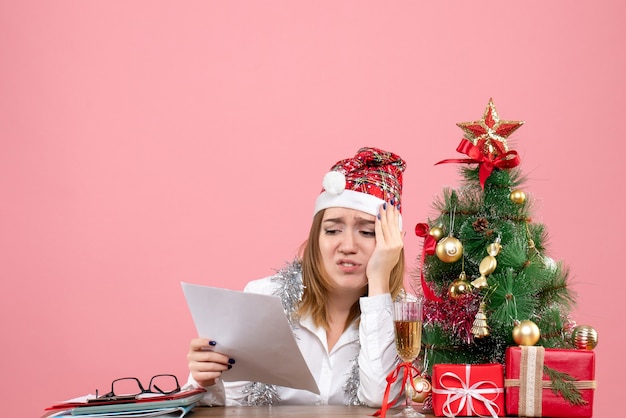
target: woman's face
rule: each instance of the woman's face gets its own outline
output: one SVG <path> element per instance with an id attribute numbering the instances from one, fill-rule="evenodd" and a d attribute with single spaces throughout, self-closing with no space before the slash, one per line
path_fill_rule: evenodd
<path id="1" fill-rule="evenodd" d="M 344 208 L 327 208 L 324 213 L 319 236 L 319 246 L 325 270 L 337 289 L 350 290 L 362 290 L 367 284 L 366 267 L 376 245 L 375 232 L 375 216 L 357 210 Z"/>

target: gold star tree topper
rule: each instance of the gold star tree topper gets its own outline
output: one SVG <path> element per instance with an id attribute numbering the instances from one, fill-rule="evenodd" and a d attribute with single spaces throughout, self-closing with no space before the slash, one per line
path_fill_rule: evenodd
<path id="1" fill-rule="evenodd" d="M 494 158 L 508 152 L 507 138 L 525 122 L 521 121 L 516 121 L 500 120 L 492 99 L 490 98 L 482 119 L 477 121 L 457 123 L 457 126 L 461 128 L 466 133 L 466 138 L 476 146 L 481 149 L 484 154 Z"/>

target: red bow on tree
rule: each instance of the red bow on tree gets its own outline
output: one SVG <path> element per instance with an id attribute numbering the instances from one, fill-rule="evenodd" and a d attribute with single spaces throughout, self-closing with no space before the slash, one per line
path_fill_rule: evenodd
<path id="1" fill-rule="evenodd" d="M 479 173 L 480 186 L 484 189 L 485 182 L 492 172 L 494 168 L 503 169 L 509 169 L 518 166 L 521 161 L 516 151 L 509 151 L 496 157 L 492 154 L 485 154 L 482 149 L 475 145 L 464 137 L 456 150 L 461 153 L 468 155 L 470 159 L 450 159 L 442 160 L 434 165 L 445 163 L 468 163 L 466 164 L 476 163 L 480 164 Z"/>

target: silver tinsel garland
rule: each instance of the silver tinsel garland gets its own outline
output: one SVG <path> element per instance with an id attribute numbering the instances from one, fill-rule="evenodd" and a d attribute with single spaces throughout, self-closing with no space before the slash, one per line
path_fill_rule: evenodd
<path id="1" fill-rule="evenodd" d="M 277 296 L 281 299 L 283 308 L 292 329 L 297 327 L 299 318 L 297 313 L 299 305 L 303 295 L 304 287 L 302 280 L 302 268 L 300 260 L 297 259 L 292 262 L 287 264 L 283 269 L 277 271 L 271 280 L 280 284 L 273 296 Z"/>
<path id="2" fill-rule="evenodd" d="M 303 295 L 304 287 L 302 280 L 302 267 L 299 259 L 287 264 L 287 265 L 273 276 L 271 280 L 280 284 L 274 294 L 281 299 L 284 312 L 293 331 L 299 326 L 298 308 Z M 247 406 L 253 406 L 272 405 L 277 403 L 281 400 L 276 386 L 259 382 L 251 382 L 242 390 L 244 394 L 247 394 L 246 403 Z M 360 381 L 359 373 L 358 356 L 359 348 L 355 357 L 352 361 L 352 367 L 347 380 L 343 387 L 346 397 L 346 405 L 362 405 L 358 398 L 357 393 Z"/>
<path id="3" fill-rule="evenodd" d="M 359 346 L 359 350 L 357 350 L 357 354 L 352 361 L 352 366 L 346 382 L 343 386 L 344 391 L 346 395 L 346 400 L 345 404 L 351 406 L 358 406 L 365 405 L 358 399 L 357 393 L 360 383 L 360 377 L 358 359 L 358 352 L 360 352 L 360 343 Z"/>
<path id="4" fill-rule="evenodd" d="M 242 392 L 247 395 L 246 399 L 244 403 L 247 406 L 259 406 L 272 405 L 278 403 L 281 399 L 277 392 L 277 388 L 275 385 L 271 385 L 258 382 L 252 382 L 243 388 Z"/>

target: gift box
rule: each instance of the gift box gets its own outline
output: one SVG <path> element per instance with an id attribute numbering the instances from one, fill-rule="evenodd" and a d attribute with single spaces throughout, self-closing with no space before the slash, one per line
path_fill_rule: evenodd
<path id="1" fill-rule="evenodd" d="M 493 417 L 504 416 L 505 412 L 504 403 L 504 373 L 502 364 L 482 364 L 478 365 L 460 364 L 437 364 L 433 366 L 432 379 L 432 399 L 433 411 L 436 416 L 454 417 L 459 416 L 489 416 Z"/>
<path id="2" fill-rule="evenodd" d="M 508 347 L 505 356 L 505 380 L 506 414 L 525 417 L 592 417 L 593 403 L 595 384 L 594 376 L 595 361 L 594 352 L 586 350 L 552 349 L 536 346 Z M 558 389 L 564 385 L 570 401 L 566 399 Z"/>

